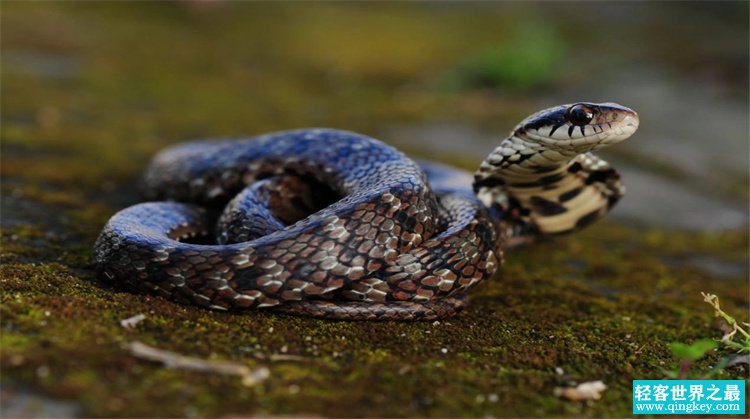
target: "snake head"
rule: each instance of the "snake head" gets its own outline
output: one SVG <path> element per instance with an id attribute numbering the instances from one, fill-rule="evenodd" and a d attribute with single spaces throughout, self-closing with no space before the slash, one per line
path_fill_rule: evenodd
<path id="1" fill-rule="evenodd" d="M 562 105 L 540 111 L 528 117 L 515 127 L 512 136 L 542 146 L 547 149 L 553 150 L 565 155 L 578 154 L 596 150 L 623 141 L 632 135 L 637 129 L 639 125 L 639 118 L 637 113 L 631 109 L 614 103 L 598 103 L 578 102 L 578 103 Z"/>

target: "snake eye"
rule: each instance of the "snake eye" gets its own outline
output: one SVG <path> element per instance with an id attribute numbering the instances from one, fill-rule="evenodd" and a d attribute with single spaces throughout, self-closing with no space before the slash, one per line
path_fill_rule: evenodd
<path id="1" fill-rule="evenodd" d="M 566 119 L 571 123 L 575 125 L 581 126 L 586 125 L 592 121 L 594 114 L 592 110 L 588 107 L 584 105 L 578 104 L 570 107 L 567 111 L 566 115 Z"/>

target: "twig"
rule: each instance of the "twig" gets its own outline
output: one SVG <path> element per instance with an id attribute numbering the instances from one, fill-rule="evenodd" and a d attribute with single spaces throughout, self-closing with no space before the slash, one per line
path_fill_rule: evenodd
<path id="1" fill-rule="evenodd" d="M 244 386 L 253 386 L 261 382 L 270 377 L 270 372 L 268 368 L 263 367 L 253 370 L 243 364 L 225 361 L 214 361 L 184 356 L 177 353 L 156 348 L 137 341 L 127 343 L 127 348 L 133 356 L 146 360 L 163 363 L 167 368 L 178 369 L 200 372 L 205 372 L 240 376 Z"/>

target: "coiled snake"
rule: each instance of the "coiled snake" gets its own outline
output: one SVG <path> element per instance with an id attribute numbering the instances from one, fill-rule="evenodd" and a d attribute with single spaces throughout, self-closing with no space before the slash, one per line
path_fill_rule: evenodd
<path id="1" fill-rule="evenodd" d="M 624 192 L 619 175 L 605 162 L 589 152 L 627 139 L 638 128 L 638 115 L 631 110 L 616 104 L 577 103 L 543 110 L 523 120 L 482 163 L 472 182 L 469 173 L 430 163 L 416 163 L 392 147 L 371 138 L 351 132 L 328 129 L 308 129 L 276 133 L 244 140 L 192 142 L 166 149 L 153 159 L 144 178 L 148 197 L 163 202 L 146 202 L 121 210 L 108 221 L 95 244 L 95 260 L 104 275 L 118 283 L 180 302 L 220 310 L 267 308 L 276 312 L 336 319 L 425 320 L 454 316 L 464 304 L 466 292 L 494 274 L 502 262 L 502 249 L 541 236 L 562 234 L 578 229 L 604 215 Z"/>

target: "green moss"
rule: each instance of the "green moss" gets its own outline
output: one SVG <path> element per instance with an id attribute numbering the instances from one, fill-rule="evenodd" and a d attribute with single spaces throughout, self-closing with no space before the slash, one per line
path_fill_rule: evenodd
<path id="1" fill-rule="evenodd" d="M 31 342 L 30 343 L 30 338 L 22 334 L 10 332 L 4 332 L 0 337 L 0 347 L 8 349 L 16 349 L 27 348 Z"/>
<path id="2" fill-rule="evenodd" d="M 442 322 L 410 324 L 329 322 L 256 313 L 233 315 L 180 306 L 158 299 L 105 288 L 92 276 L 75 274 L 63 265 L 6 264 L 0 271 L 3 287 L 2 315 L 4 377 L 20 378 L 53 395 L 78 398 L 92 415 L 153 415 L 288 414 L 300 412 L 333 416 L 368 415 L 492 415 L 549 414 L 596 416 L 624 415 L 628 410 L 631 378 L 659 378 L 674 362 L 668 343 L 721 336 L 697 291 L 706 289 L 724 296 L 728 309 L 741 309 L 746 286 L 740 279 L 715 281 L 706 271 L 669 268 L 653 249 L 664 249 L 655 232 L 639 232 L 604 223 L 576 236 L 510 252 L 504 274 L 476 292 L 472 305 L 459 317 Z M 239 361 L 251 366 L 268 365 L 273 376 L 254 389 L 243 388 L 237 378 L 164 370 L 162 366 L 133 358 L 120 344 L 136 340 L 191 356 Z M 554 368 L 559 367 L 576 380 L 602 379 L 611 388 L 604 393 L 604 402 L 585 407 L 555 398 L 551 389 L 560 384 Z M 695 246 L 723 257 L 735 257 L 733 233 L 720 237 L 685 234 Z M 148 318 L 133 330 L 122 329 L 118 321 L 142 312 Z M 696 364 L 698 371 L 716 363 L 720 354 L 713 353 Z M 270 354 L 298 355 L 290 360 L 270 361 Z M 42 365 L 50 371 L 41 378 L 37 372 Z M 539 255 L 546 255 L 548 263 L 538 264 Z M 679 246 L 664 253 L 680 255 Z M 724 377 L 739 377 L 738 373 L 726 372 Z M 605 286 L 616 291 L 601 292 Z"/>

